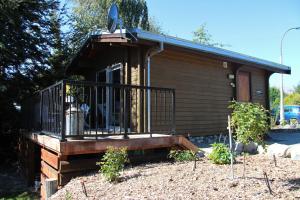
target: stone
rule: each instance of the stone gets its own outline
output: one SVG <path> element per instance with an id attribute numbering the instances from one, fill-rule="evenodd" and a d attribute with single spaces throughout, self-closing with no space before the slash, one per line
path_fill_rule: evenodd
<path id="1" fill-rule="evenodd" d="M 262 145 L 258 145 L 257 150 L 258 153 L 261 154 L 265 154 L 266 153 L 266 149 L 264 149 Z"/>
<path id="2" fill-rule="evenodd" d="M 273 158 L 274 155 L 278 157 L 284 157 L 288 156 L 286 155 L 289 148 L 289 146 L 287 145 L 275 143 L 271 145 L 270 145 L 267 150 L 267 155 L 271 158 Z"/>
<path id="3" fill-rule="evenodd" d="M 243 151 L 244 146 L 243 143 L 237 142 L 235 144 L 234 150 L 236 153 L 237 154 L 241 154 Z"/>
<path id="4" fill-rule="evenodd" d="M 229 186 L 230 188 L 238 186 L 238 182 L 236 181 L 231 181 L 229 184 Z"/>
<path id="5" fill-rule="evenodd" d="M 199 151 L 196 153 L 196 157 L 199 158 L 205 157 L 204 151 Z"/>
<path id="6" fill-rule="evenodd" d="M 250 143 L 244 146 L 244 151 L 248 153 L 253 154 L 257 153 L 258 144 L 253 142 L 250 142 Z"/>
<path id="7" fill-rule="evenodd" d="M 298 144 L 299 145 L 295 145 L 291 146 L 290 151 L 291 158 L 292 160 L 296 160 L 300 161 L 300 145 Z"/>
<path id="8" fill-rule="evenodd" d="M 293 146 L 289 146 L 285 152 L 285 153 L 284 157 L 287 158 L 291 158 L 291 147 Z"/>
<path id="9" fill-rule="evenodd" d="M 209 155 L 212 151 L 212 147 L 207 147 L 209 148 L 201 148 L 201 151 L 202 149 L 205 155 Z"/>
<path id="10" fill-rule="evenodd" d="M 253 154 L 257 153 L 258 146 L 259 145 L 253 142 L 249 143 L 250 144 L 244 145 L 244 144 L 240 142 L 236 142 L 235 145 L 234 150 L 237 154 L 241 154 L 244 151 L 248 153 Z"/>

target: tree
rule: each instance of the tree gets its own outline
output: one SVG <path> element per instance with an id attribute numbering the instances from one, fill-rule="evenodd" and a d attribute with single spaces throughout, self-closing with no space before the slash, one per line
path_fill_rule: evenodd
<path id="1" fill-rule="evenodd" d="M 267 112 L 263 106 L 259 104 L 252 103 L 248 103 L 232 102 L 229 108 L 233 109 L 231 121 L 231 126 L 233 127 L 236 139 L 243 144 L 244 148 L 244 165 L 243 176 L 245 179 L 245 163 L 246 157 L 245 146 L 252 142 L 260 144 L 264 144 L 264 137 L 267 132 L 269 127 L 268 122 L 268 117 Z"/>
<path id="2" fill-rule="evenodd" d="M 60 10 L 55 10 L 51 13 L 50 20 L 50 30 L 53 35 L 52 46 L 53 50 L 51 55 L 49 59 L 49 62 L 51 66 L 50 73 L 51 71 L 51 78 L 55 80 L 60 80 L 64 77 L 65 67 L 68 61 L 69 56 L 68 55 L 70 51 L 69 46 L 67 45 L 65 40 L 66 34 L 62 32 L 61 27 L 61 26 L 66 24 L 67 22 L 64 21 L 62 17 L 66 15 L 66 10 L 64 5 Z"/>
<path id="3" fill-rule="evenodd" d="M 161 25 L 156 19 L 155 17 L 150 17 L 149 20 L 149 27 L 148 31 L 155 33 L 162 34 L 164 34 L 164 32 Z"/>
<path id="4" fill-rule="evenodd" d="M 300 83 L 298 83 L 298 85 L 294 88 L 294 92 L 300 94 Z"/>
<path id="5" fill-rule="evenodd" d="M 149 20 L 147 4 L 145 0 L 73 0 L 74 6 L 72 13 L 70 17 L 72 20 L 71 28 L 72 30 L 70 35 L 69 40 L 75 51 L 85 39 L 88 34 L 97 30 L 106 30 L 107 18 L 107 14 L 108 10 L 112 3 L 116 3 L 119 9 L 119 14 L 123 21 L 123 24 L 128 28 L 139 28 L 156 32 L 162 32 L 160 27 L 153 18 Z"/>
<path id="6" fill-rule="evenodd" d="M 284 98 L 284 101 L 285 105 L 300 105 L 300 94 L 295 92 L 291 94 L 290 94 Z"/>
<path id="7" fill-rule="evenodd" d="M 58 10 L 59 2 L 55 0 L 41 0 L 37 1 L 29 0 L 22 0 L 18 1 L 12 0 L 0 0 L 0 23 L 1 25 L 0 36 L 0 115 L 2 118 L 0 124 L 0 130 L 19 127 L 18 118 L 19 113 L 16 105 L 20 104 L 25 97 L 31 95 L 41 87 L 49 84 L 47 77 L 49 77 L 51 66 L 48 59 L 51 55 L 51 50 L 53 50 L 53 35 L 51 32 L 51 24 L 50 19 L 52 13 Z"/>
<path id="8" fill-rule="evenodd" d="M 226 46 L 223 44 L 214 42 L 211 35 L 206 28 L 206 24 L 202 24 L 197 30 L 193 32 L 193 41 L 199 43 L 206 45 L 213 46 L 217 46 L 222 47 Z"/>
<path id="9" fill-rule="evenodd" d="M 269 89 L 269 93 L 270 107 L 272 109 L 274 109 L 278 108 L 280 101 L 280 90 L 278 88 L 274 87 L 270 87 Z"/>

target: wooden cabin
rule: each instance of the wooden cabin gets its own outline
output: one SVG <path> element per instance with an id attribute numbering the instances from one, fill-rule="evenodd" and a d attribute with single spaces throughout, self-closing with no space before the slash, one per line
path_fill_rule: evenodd
<path id="1" fill-rule="evenodd" d="M 130 150 L 150 150 L 175 147 L 189 149 L 197 151 L 197 147 L 187 140 L 183 135 L 199 136 L 226 133 L 227 117 L 230 111 L 228 107 L 230 101 L 257 102 L 269 109 L 269 96 L 268 92 L 270 75 L 274 73 L 281 73 L 290 74 L 291 70 L 286 66 L 222 49 L 195 43 L 177 38 L 148 32 L 136 28 L 130 34 L 126 31 L 111 33 L 97 33 L 89 36 L 68 65 L 65 73 L 70 77 L 82 77 L 79 79 L 63 80 L 39 92 L 21 107 L 26 119 L 25 130 L 21 146 L 28 177 L 32 179 L 34 161 L 32 158 L 34 154 L 40 156 L 40 162 L 34 163 L 41 168 L 42 193 L 45 198 L 44 179 L 53 178 L 57 180 L 59 185 L 63 185 L 73 177 L 81 173 L 96 167 L 95 163 L 99 158 L 98 154 L 105 151 L 108 146 L 120 147 L 125 146 Z M 38 145 L 33 149 L 32 142 Z"/>
<path id="2" fill-rule="evenodd" d="M 86 80 L 97 82 L 115 83 L 143 86 L 170 88 L 174 89 L 176 94 L 175 103 L 176 107 L 175 120 L 177 134 L 188 134 L 195 136 L 217 134 L 226 132 L 228 109 L 229 102 L 233 100 L 251 102 L 257 102 L 269 109 L 269 98 L 268 91 L 270 74 L 281 73 L 290 74 L 290 68 L 286 66 L 226 50 L 199 44 L 173 37 L 157 34 L 135 29 L 133 33 L 135 38 L 125 33 L 123 36 L 119 33 L 110 34 L 106 33 L 91 35 L 71 62 L 67 70 L 67 74 L 83 75 Z M 152 101 L 141 109 L 139 113 L 161 111 L 160 103 L 155 111 L 155 101 L 152 96 Z M 147 128 L 146 118 L 136 123 L 141 130 Z M 148 99 L 140 97 L 137 103 L 141 106 Z M 158 125 L 150 117 L 150 123 L 153 129 Z M 116 80 L 107 78 L 116 75 L 120 77 Z M 122 66 L 117 70 L 113 71 L 115 66 Z"/>

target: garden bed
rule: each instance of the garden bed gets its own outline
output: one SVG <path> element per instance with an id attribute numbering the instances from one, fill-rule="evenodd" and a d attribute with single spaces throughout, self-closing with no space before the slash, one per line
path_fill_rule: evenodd
<path id="1" fill-rule="evenodd" d="M 277 158 L 277 167 L 274 166 L 274 161 L 263 155 L 253 155 L 247 157 L 246 168 L 246 180 L 243 179 L 243 161 L 242 157 L 237 157 L 237 164 L 234 165 L 236 180 L 230 181 L 230 165 L 215 165 L 205 158 L 197 162 L 197 168 L 193 171 L 194 162 L 174 163 L 163 163 L 149 164 L 128 168 L 122 173 L 120 182 L 116 183 L 110 183 L 105 180 L 102 175 L 98 173 L 76 178 L 72 180 L 64 187 L 55 194 L 51 199 L 149 199 L 246 199 L 300 199 L 300 162 L 284 158 Z M 263 177 L 263 170 L 267 173 L 273 194 L 270 194 Z M 81 182 L 84 181 L 88 197 L 83 193 Z"/>

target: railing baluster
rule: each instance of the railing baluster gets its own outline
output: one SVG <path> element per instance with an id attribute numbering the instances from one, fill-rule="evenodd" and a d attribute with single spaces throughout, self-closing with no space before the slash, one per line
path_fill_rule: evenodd
<path id="1" fill-rule="evenodd" d="M 173 110 L 172 108 L 173 116 L 172 121 L 173 119 L 172 124 L 172 133 L 175 134 L 176 134 L 176 121 L 175 117 L 176 117 L 175 113 L 176 105 L 175 106 L 176 101 L 175 94 L 175 90 L 173 90 L 172 93 L 172 102 Z"/>
<path id="2" fill-rule="evenodd" d="M 164 123 L 164 129 L 166 125 L 167 127 L 167 111 L 168 113 L 167 108 L 167 95 L 165 90 L 164 92 L 164 96 L 165 102 L 164 109 L 165 113 L 164 111 L 165 118 Z M 165 129 L 164 131 L 166 131 Z"/>
<path id="3" fill-rule="evenodd" d="M 124 101 L 124 116 L 125 114 L 124 119 L 124 130 L 125 128 L 124 133 L 124 138 L 125 138 L 129 137 L 127 135 L 128 123 L 127 119 L 128 120 L 127 101 L 127 90 L 125 86 L 124 91 L 125 96 Z"/>
<path id="4" fill-rule="evenodd" d="M 62 121 L 61 133 L 61 137 L 60 135 L 61 140 L 64 140 L 65 138 L 65 132 L 66 120 L 65 116 L 66 118 L 65 113 L 65 104 L 66 90 L 66 86 L 65 81 L 62 81 L 61 85 L 62 89 L 62 93 L 61 106 L 61 114 L 60 112 Z"/>
<path id="5" fill-rule="evenodd" d="M 43 92 L 40 91 L 39 93 L 40 95 L 40 131 L 43 131 L 43 112 L 44 114 L 43 109 Z"/>
<path id="6" fill-rule="evenodd" d="M 96 133 L 96 137 L 97 139 L 98 131 L 98 86 L 93 87 L 95 88 L 95 125 L 96 131 L 95 129 Z"/>
<path id="7" fill-rule="evenodd" d="M 134 98 L 133 99 L 133 95 L 132 97 L 133 93 L 131 89 L 130 88 L 129 103 L 129 107 L 130 105 L 129 111 L 130 113 L 129 114 L 130 118 L 129 123 L 130 132 L 133 132 L 133 126 L 132 128 L 133 120 L 134 119 L 132 115 L 133 115 L 134 112 L 132 112 L 133 102 L 132 102 Z"/>
<path id="8" fill-rule="evenodd" d="M 91 87 L 87 87 L 89 88 L 89 113 L 90 111 L 89 116 L 89 122 L 88 127 L 89 125 L 89 131 L 91 135 L 91 120 L 92 112 L 91 114 L 92 110 L 92 88 Z"/>
<path id="9" fill-rule="evenodd" d="M 102 134 L 104 134 L 103 129 L 104 131 L 104 126 L 106 129 L 106 126 L 104 125 L 104 104 L 106 104 L 106 98 L 104 103 L 104 89 L 102 86 L 101 88 L 101 108 L 102 106 L 101 113 L 101 123 L 102 129 L 101 127 L 102 131 Z M 106 119 L 105 119 L 105 123 L 106 125 Z M 105 114 L 105 117 L 107 116 Z M 104 88 L 106 89 L 106 87 Z M 106 111 L 105 113 L 106 114 Z"/>
<path id="10" fill-rule="evenodd" d="M 113 123 L 113 129 L 115 135 L 115 103 L 116 99 L 115 92 L 115 88 L 112 88 L 113 92 L 113 97 L 112 101 L 113 111 L 112 117 Z"/>
<path id="11" fill-rule="evenodd" d="M 136 125 L 135 123 L 136 128 L 135 126 L 136 130 L 136 132 L 138 132 L 137 129 L 138 120 L 137 122 L 138 118 L 138 88 L 136 88 L 135 91 L 135 117 Z"/>

